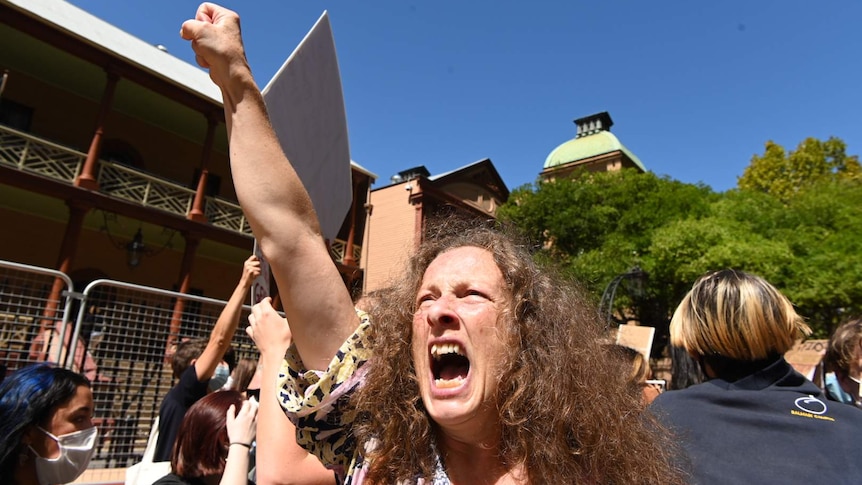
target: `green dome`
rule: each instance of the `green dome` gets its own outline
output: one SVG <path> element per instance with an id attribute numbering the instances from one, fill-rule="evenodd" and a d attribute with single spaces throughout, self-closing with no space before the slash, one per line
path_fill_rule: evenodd
<path id="1" fill-rule="evenodd" d="M 641 170 L 646 171 L 644 165 L 634 154 L 621 144 L 615 135 L 608 131 L 599 131 L 586 136 L 581 136 L 570 140 L 556 147 L 548 156 L 544 164 L 544 169 L 547 169 L 586 159 L 615 151 L 621 151 L 638 166 Z"/>

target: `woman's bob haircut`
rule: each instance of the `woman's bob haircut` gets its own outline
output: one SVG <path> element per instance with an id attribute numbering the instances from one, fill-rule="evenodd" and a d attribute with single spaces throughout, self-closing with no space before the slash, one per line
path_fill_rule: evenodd
<path id="1" fill-rule="evenodd" d="M 718 356 L 739 361 L 757 361 L 783 354 L 792 347 L 797 340 L 810 334 L 810 329 L 796 312 L 788 299 L 774 287 L 762 278 L 742 271 L 726 269 L 705 275 L 698 279 L 675 311 L 670 325 L 671 343 L 684 348 L 692 355 L 709 357 Z"/>

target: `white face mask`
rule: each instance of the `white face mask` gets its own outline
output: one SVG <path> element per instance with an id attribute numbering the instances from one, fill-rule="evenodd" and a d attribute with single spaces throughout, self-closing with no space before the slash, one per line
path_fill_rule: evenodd
<path id="1" fill-rule="evenodd" d="M 229 367 L 225 364 L 221 364 L 216 367 L 214 374 L 208 383 L 208 387 L 210 391 L 216 391 L 222 389 L 225 385 L 230 375 L 230 371 Z"/>
<path id="2" fill-rule="evenodd" d="M 38 428 L 57 442 L 59 449 L 59 456 L 55 458 L 46 458 L 42 457 L 30 447 L 36 456 L 35 461 L 37 476 L 40 485 L 64 484 L 73 481 L 82 474 L 87 467 L 94 452 L 97 433 L 97 427 L 92 427 L 88 429 L 56 436 L 40 427 Z"/>

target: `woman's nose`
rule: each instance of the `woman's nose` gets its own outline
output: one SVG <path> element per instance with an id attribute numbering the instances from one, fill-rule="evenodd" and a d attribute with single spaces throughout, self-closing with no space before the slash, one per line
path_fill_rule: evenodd
<path id="1" fill-rule="evenodd" d="M 434 325 L 450 325 L 457 321 L 457 315 L 454 310 L 450 299 L 446 297 L 440 297 L 433 302 L 427 312 L 428 316 L 429 324 Z"/>

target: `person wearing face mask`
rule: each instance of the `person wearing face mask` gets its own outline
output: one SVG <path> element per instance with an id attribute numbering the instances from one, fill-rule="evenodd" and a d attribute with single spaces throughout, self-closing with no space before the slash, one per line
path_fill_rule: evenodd
<path id="1" fill-rule="evenodd" d="M 825 386 L 827 397 L 831 400 L 853 405 L 862 408 L 862 365 L 862 319 L 857 318 L 848 321 L 837 328 L 830 339 L 824 359 L 826 369 Z"/>
<path id="2" fill-rule="evenodd" d="M 81 475 L 87 467 L 94 452 L 98 436 L 97 428 L 93 424 L 94 403 L 89 381 L 82 375 L 48 364 L 38 364 L 20 369 L 9 376 L 0 385 L 0 483 L 15 485 L 56 485 L 71 482 Z"/>
<path id="3" fill-rule="evenodd" d="M 186 411 L 209 392 L 217 391 L 226 385 L 235 361 L 230 343 L 234 335 L 240 319 L 243 304 L 255 279 L 260 273 L 260 261 L 253 254 L 244 263 L 241 277 L 234 291 L 218 318 L 208 339 L 198 339 L 180 343 L 171 359 L 173 374 L 178 381 L 168 393 L 160 406 L 158 426 L 159 433 L 153 458 L 154 462 L 169 462 L 176 437 Z"/>

